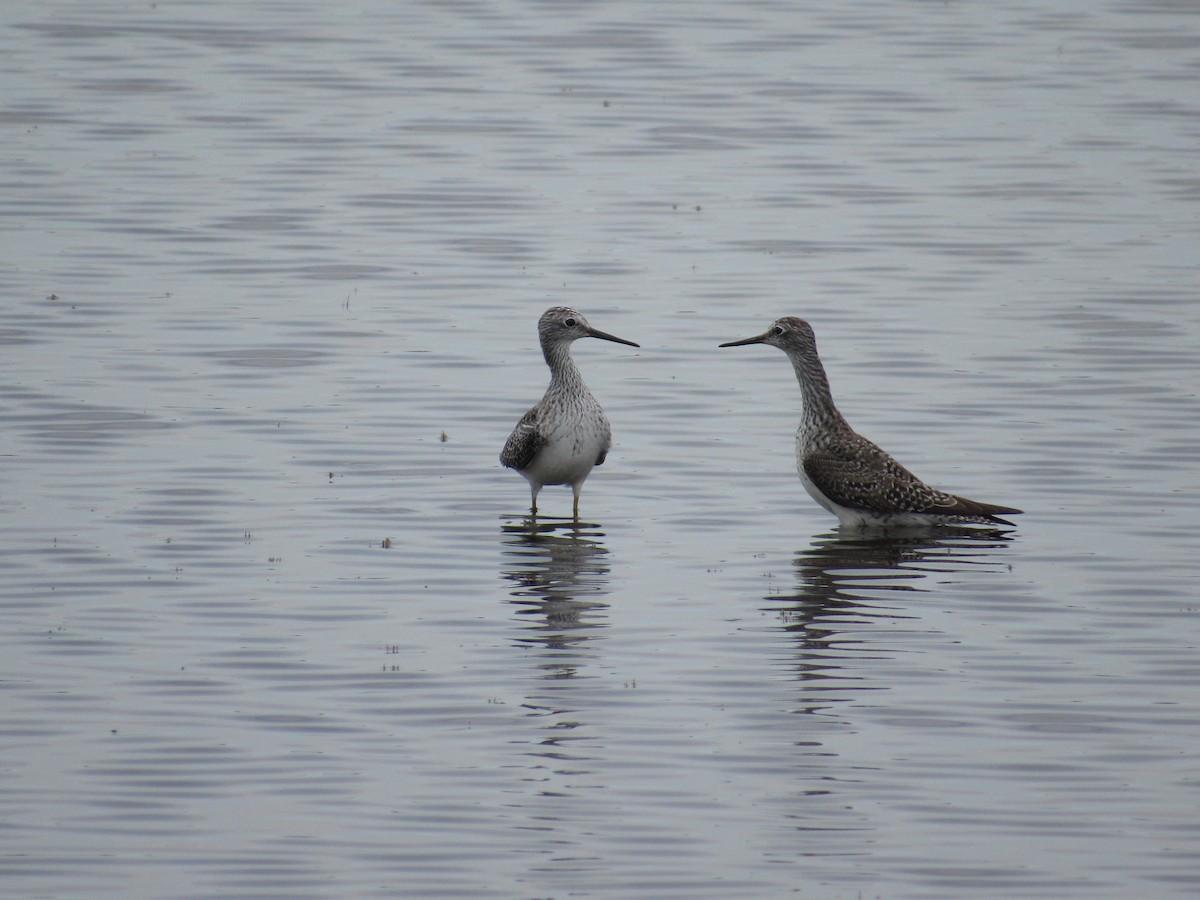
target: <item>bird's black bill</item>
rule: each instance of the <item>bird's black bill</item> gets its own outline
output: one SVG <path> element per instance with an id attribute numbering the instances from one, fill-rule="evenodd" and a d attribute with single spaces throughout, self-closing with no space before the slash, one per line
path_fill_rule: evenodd
<path id="1" fill-rule="evenodd" d="M 592 328 L 588 328 L 588 336 L 639 348 L 641 346 L 634 342 L 620 338 L 605 332 Z"/>
<path id="2" fill-rule="evenodd" d="M 719 347 L 730 347 L 747 345 L 761 343 L 765 342 L 766 334 L 740 340 L 720 344 Z"/>

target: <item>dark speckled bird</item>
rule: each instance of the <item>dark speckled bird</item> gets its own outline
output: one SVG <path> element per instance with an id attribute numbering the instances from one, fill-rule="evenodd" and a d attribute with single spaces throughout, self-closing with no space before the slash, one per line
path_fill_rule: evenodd
<path id="1" fill-rule="evenodd" d="M 525 414 L 507 440 L 500 457 L 503 465 L 517 470 L 528 480 L 531 490 L 531 516 L 537 516 L 537 496 L 544 485 L 569 484 L 574 493 L 573 518 L 579 520 L 579 499 L 582 485 L 594 467 L 602 464 L 611 445 L 611 426 L 601 407 L 586 386 L 570 354 L 570 344 L 580 338 L 591 337 L 638 347 L 635 343 L 593 328 L 578 311 L 568 307 L 552 307 L 541 316 L 538 326 L 541 349 L 551 372 L 551 381 L 541 401 Z"/>
<path id="2" fill-rule="evenodd" d="M 811 325 L 797 317 L 778 318 L 762 335 L 719 345 L 725 347 L 764 343 L 783 350 L 793 364 L 803 395 L 803 416 L 795 438 L 798 473 L 807 492 L 845 526 L 862 528 L 970 524 L 1013 525 L 999 516 L 1021 513 L 1018 509 L 970 500 L 928 486 L 874 443 L 855 432 L 835 406 Z"/>

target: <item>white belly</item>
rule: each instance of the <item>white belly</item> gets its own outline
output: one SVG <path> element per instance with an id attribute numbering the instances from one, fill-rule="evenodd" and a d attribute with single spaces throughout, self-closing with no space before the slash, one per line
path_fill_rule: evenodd
<path id="1" fill-rule="evenodd" d="M 611 440 L 607 420 L 589 418 L 581 422 L 563 422 L 547 436 L 547 442 L 523 473 L 530 480 L 542 485 L 579 484 L 587 478 L 601 454 L 607 450 Z"/>
<path id="2" fill-rule="evenodd" d="M 844 509 L 831 501 L 816 487 L 806 474 L 802 464 L 798 460 L 797 467 L 800 480 L 807 493 L 820 505 L 828 511 L 836 515 L 841 519 L 842 516 L 839 510 Z"/>

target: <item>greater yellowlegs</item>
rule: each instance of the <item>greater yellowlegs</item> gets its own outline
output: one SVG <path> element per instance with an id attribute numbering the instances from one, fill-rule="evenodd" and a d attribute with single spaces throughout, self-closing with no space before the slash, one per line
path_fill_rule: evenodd
<path id="1" fill-rule="evenodd" d="M 855 432 L 835 406 L 811 326 L 797 317 L 778 318 L 762 335 L 719 345 L 725 347 L 764 343 L 782 349 L 791 360 L 803 394 L 803 414 L 796 438 L 797 465 L 801 482 L 815 501 L 838 518 L 842 525 L 853 527 L 921 526 L 962 523 L 1013 525 L 998 515 L 1021 513 L 1018 509 L 966 499 L 928 486 L 870 440 Z"/>
<path id="2" fill-rule="evenodd" d="M 531 490 L 531 516 L 537 516 L 537 496 L 544 485 L 570 484 L 574 493 L 573 518 L 578 522 L 580 493 L 583 483 L 594 467 L 602 464 L 611 445 L 611 426 L 601 407 L 586 386 L 570 354 L 570 344 L 579 338 L 592 337 L 637 347 L 641 345 L 592 328 L 580 312 L 568 307 L 552 307 L 541 316 L 538 326 L 541 349 L 551 372 L 551 381 L 541 401 L 525 414 L 507 440 L 500 456 L 503 465 L 518 470 L 529 482 Z"/>

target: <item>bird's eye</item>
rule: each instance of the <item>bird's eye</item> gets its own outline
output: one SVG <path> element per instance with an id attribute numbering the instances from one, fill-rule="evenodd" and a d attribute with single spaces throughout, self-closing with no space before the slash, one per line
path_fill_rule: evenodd
<path id="1" fill-rule="evenodd" d="M 568 318 L 564 320 L 564 325 L 568 327 L 574 327 L 577 323 L 576 319 L 572 317 L 568 317 Z"/>
<path id="2" fill-rule="evenodd" d="M 775 325 L 772 330 L 776 336 L 781 336 L 785 333 L 785 329 L 780 325 Z"/>

